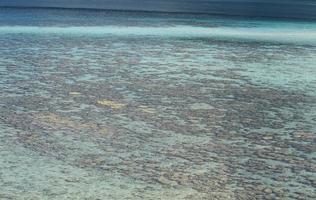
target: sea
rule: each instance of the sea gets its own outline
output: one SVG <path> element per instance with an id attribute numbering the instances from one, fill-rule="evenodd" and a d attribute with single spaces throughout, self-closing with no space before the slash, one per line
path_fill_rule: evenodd
<path id="1" fill-rule="evenodd" d="M 0 8 L 0 199 L 37 200 L 47 199 L 126 200 L 146 199 L 151 200 L 240 200 L 271 199 L 308 200 L 316 199 L 316 20 L 280 18 L 262 18 L 197 14 L 119 11 L 79 9 Z"/>

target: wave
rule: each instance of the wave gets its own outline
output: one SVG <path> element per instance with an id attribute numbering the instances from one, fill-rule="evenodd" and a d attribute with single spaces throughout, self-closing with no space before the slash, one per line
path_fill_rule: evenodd
<path id="1" fill-rule="evenodd" d="M 303 44 L 316 45 L 316 29 L 314 28 L 300 29 L 296 27 L 286 28 L 250 27 L 252 28 L 214 27 L 179 26 L 161 27 L 139 27 L 131 26 L 133 27 L 125 26 L 96 26 L 92 27 L 88 26 L 76 27 L 52 27 L 30 26 L 0 26 L 0 34 L 44 34 L 65 35 L 80 36 L 84 35 L 97 36 L 118 36 L 122 37 L 139 36 L 171 37 L 186 38 L 207 38 L 228 41 L 251 41 L 264 42 L 287 43 Z"/>

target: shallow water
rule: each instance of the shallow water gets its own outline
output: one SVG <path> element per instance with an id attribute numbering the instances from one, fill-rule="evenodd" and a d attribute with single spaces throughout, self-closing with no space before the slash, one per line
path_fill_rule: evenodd
<path id="1" fill-rule="evenodd" d="M 185 15 L 52 10 L 0 10 L 0 199 L 315 199 L 316 175 L 316 66 L 316 22 L 251 19 L 233 19 L 210 16 L 196 17 Z"/>

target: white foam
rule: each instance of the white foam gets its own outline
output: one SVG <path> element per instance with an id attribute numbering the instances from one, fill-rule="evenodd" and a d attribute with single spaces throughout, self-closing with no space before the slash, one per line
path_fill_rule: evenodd
<path id="1" fill-rule="evenodd" d="M 163 27 L 139 27 L 105 26 L 83 27 L 51 27 L 29 26 L 0 26 L 0 34 L 47 34 L 70 35 L 79 36 L 86 35 L 107 36 L 105 35 L 126 36 L 148 36 L 171 37 L 181 37 L 196 38 L 200 37 L 217 39 L 222 40 L 231 40 L 254 41 L 263 41 L 285 43 L 290 43 L 309 44 L 316 45 L 316 28 L 302 29 L 292 27 L 288 28 L 284 27 L 280 28 L 254 27 L 250 28 L 214 27 L 179 26 Z"/>

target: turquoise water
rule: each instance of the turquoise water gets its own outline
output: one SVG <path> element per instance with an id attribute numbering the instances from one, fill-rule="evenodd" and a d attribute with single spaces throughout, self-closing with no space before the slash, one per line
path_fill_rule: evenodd
<path id="1" fill-rule="evenodd" d="M 69 10 L 0 9 L 0 199 L 176 199 L 315 199 L 316 175 L 316 23 L 312 21 L 298 21 L 265 19 L 227 18 L 212 16 Z"/>

